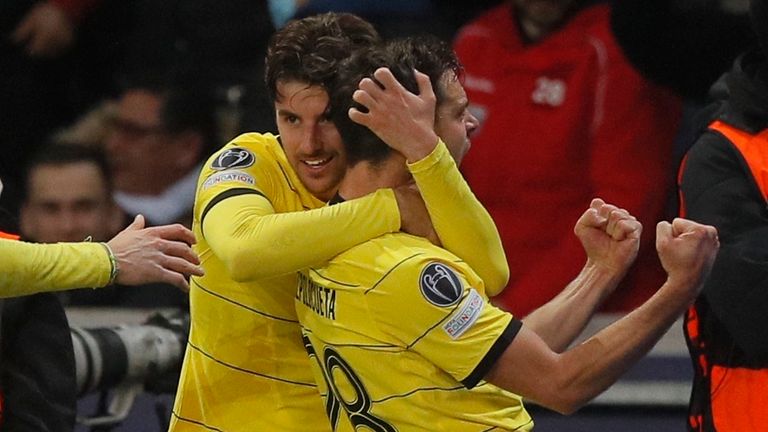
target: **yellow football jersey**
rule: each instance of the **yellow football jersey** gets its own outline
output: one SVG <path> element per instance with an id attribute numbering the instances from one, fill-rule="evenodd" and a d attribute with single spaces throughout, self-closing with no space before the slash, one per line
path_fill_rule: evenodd
<path id="1" fill-rule="evenodd" d="M 485 431 L 494 430 L 529 431 L 534 425 L 520 398 L 481 379 L 516 336 L 522 323 L 489 303 L 482 280 L 459 258 L 421 238 L 398 233 L 381 236 L 340 254 L 323 267 L 309 269 L 300 276 L 295 301 L 305 343 L 325 404 L 326 411 L 336 431 Z"/>
<path id="2" fill-rule="evenodd" d="M 198 242 L 195 247 L 206 273 L 205 277 L 192 279 L 190 295 L 191 330 L 171 421 L 171 430 L 256 430 L 307 431 L 330 429 L 309 367 L 310 363 L 304 351 L 293 301 L 297 270 L 319 264 L 341 252 L 372 238 L 400 229 L 400 217 L 393 191 L 386 189 L 335 206 L 325 206 L 306 191 L 288 163 L 276 136 L 251 133 L 239 136 L 211 157 L 201 172 L 195 204 L 193 227 Z M 460 256 L 472 257 L 491 279 L 500 281 L 506 278 L 506 268 L 499 268 L 499 263 L 506 264 L 495 227 L 485 211 L 470 192 L 441 142 L 431 156 L 410 166 L 424 197 L 440 236 L 448 227 L 453 230 L 446 240 Z M 468 238 L 463 232 L 476 241 L 454 242 L 450 239 Z"/>
<path id="3" fill-rule="evenodd" d="M 292 170 L 276 137 L 268 134 L 246 134 L 237 138 L 211 157 L 204 167 L 199 178 L 194 214 L 193 230 L 197 239 L 195 250 L 200 257 L 206 275 L 192 278 L 190 296 L 191 327 L 171 422 L 170 430 L 277 431 L 326 431 L 330 429 L 302 342 L 293 302 L 299 263 L 290 263 L 285 267 L 294 271 L 277 276 L 245 282 L 233 280 L 222 259 L 214 253 L 203 229 L 204 224 L 211 229 L 228 224 L 239 215 L 213 211 L 214 207 L 236 202 L 235 198 L 254 194 L 266 199 L 270 214 L 297 212 L 297 217 L 311 213 L 303 211 L 325 205 L 305 190 Z M 399 215 L 394 198 L 389 196 L 385 203 L 375 202 L 376 208 L 390 208 L 373 221 L 364 224 L 358 243 L 373 236 L 399 228 Z M 286 240 L 269 246 L 286 248 L 284 255 L 314 256 L 306 243 Z M 330 207 L 317 210 L 327 220 L 345 219 Z M 243 233 L 245 241 L 259 233 Z M 339 251 L 351 246 L 340 240 Z M 312 233 L 296 233 L 297 238 L 306 238 Z M 349 231 L 345 226 L 339 226 L 340 232 Z M 371 198 L 383 202 L 382 196 Z"/>

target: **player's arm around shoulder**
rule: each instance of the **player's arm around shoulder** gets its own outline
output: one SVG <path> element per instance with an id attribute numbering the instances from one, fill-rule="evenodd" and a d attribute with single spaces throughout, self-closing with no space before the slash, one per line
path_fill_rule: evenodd
<path id="1" fill-rule="evenodd" d="M 391 147 L 406 157 L 420 193 L 418 201 L 408 200 L 408 188 L 395 188 L 402 216 L 414 215 L 414 221 L 404 216 L 401 229 L 415 235 L 425 235 L 420 229 L 425 225 L 423 218 L 428 215 L 442 245 L 471 264 L 476 271 L 482 275 L 493 295 L 499 293 L 508 281 L 509 271 L 499 234 L 493 221 L 487 211 L 477 200 L 459 171 L 453 157 L 461 158 L 459 154 L 451 156 L 445 144 L 435 133 L 436 96 L 429 77 L 417 71 L 415 76 L 419 89 L 418 95 L 410 92 L 397 80 L 388 68 L 380 68 L 373 74 L 380 85 L 369 78 L 362 79 L 354 98 L 369 110 L 366 114 L 352 107 L 349 114 L 352 120 L 369 128 Z M 421 197 L 429 214 L 410 211 L 409 207 L 421 206 Z"/>
<path id="2" fill-rule="evenodd" d="M 437 234 L 444 247 L 468 262 L 481 277 L 485 283 L 487 295 L 494 296 L 501 292 L 509 280 L 509 269 L 502 243 L 496 225 L 487 210 L 477 199 L 462 175 L 443 141 L 439 140 L 433 152 L 423 159 L 408 165 L 421 193 Z"/>
<path id="3" fill-rule="evenodd" d="M 319 265 L 340 253 L 362 242 L 396 230 L 399 226 L 396 204 L 391 190 L 382 189 L 364 197 L 330 206 L 325 206 L 304 189 L 289 166 L 284 153 L 275 137 L 266 135 L 270 139 L 262 146 L 228 146 L 210 165 L 210 171 L 219 171 L 220 181 L 211 176 L 201 182 L 199 198 L 206 194 L 197 207 L 203 239 L 226 268 L 230 277 L 237 282 L 253 281 L 293 273 L 311 266 Z"/>
<path id="4" fill-rule="evenodd" d="M 255 267 L 252 262 L 258 249 L 269 245 L 260 244 L 260 218 L 276 213 L 272 202 L 278 198 L 281 172 L 272 148 L 280 146 L 273 135 L 249 133 L 239 136 L 210 157 L 203 168 L 199 179 L 195 204 L 195 223 L 200 229 L 195 231 L 213 251 L 229 270 L 231 277 L 236 280 L 249 280 L 255 277 L 251 272 Z"/>

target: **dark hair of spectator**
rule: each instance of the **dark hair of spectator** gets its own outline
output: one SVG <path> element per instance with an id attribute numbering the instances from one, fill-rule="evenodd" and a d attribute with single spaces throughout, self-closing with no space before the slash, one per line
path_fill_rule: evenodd
<path id="1" fill-rule="evenodd" d="M 749 15 L 752 27 L 758 39 L 759 44 L 764 53 L 768 54 L 768 1 L 764 0 L 751 0 L 750 3 Z"/>
<path id="2" fill-rule="evenodd" d="M 441 78 L 450 71 L 458 78 L 461 73 L 461 66 L 450 46 L 438 38 L 429 36 L 421 36 L 393 40 L 382 46 L 360 50 L 340 64 L 337 79 L 330 91 L 331 118 L 338 130 L 347 151 L 348 162 L 352 165 L 363 160 L 376 164 L 389 156 L 391 149 L 369 129 L 350 120 L 348 116 L 349 108 L 354 107 L 364 112 L 365 108 L 354 102 L 351 97 L 358 87 L 358 83 L 365 77 L 371 77 L 378 68 L 385 67 L 389 68 L 397 80 L 410 92 L 418 95 L 418 86 L 413 70 L 418 70 L 429 77 L 436 95 L 438 108 L 444 100 L 445 96 Z"/>
<path id="3" fill-rule="evenodd" d="M 204 145 L 199 159 L 204 160 L 216 149 L 222 144 L 218 133 L 219 129 L 217 114 L 217 103 L 212 85 L 201 77 L 190 74 L 183 74 L 177 71 L 160 71 L 148 70 L 141 73 L 125 78 L 122 85 L 124 91 L 135 89 L 142 89 L 159 96 L 163 101 L 159 119 L 164 130 L 171 134 L 178 134 L 189 131 L 197 132 L 203 137 Z"/>
<path id="4" fill-rule="evenodd" d="M 270 97 L 273 101 L 278 99 L 277 88 L 278 81 L 296 81 L 319 86 L 328 87 L 338 70 L 338 63 L 351 56 L 357 48 L 369 46 L 379 43 L 380 39 L 378 34 L 371 24 L 355 15 L 347 13 L 326 13 L 297 20 L 291 21 L 271 37 L 267 52 L 265 74 L 266 87 Z"/>
<path id="5" fill-rule="evenodd" d="M 100 149 L 81 145 L 76 145 L 51 143 L 42 147 L 29 162 L 27 166 L 24 187 L 24 198 L 26 201 L 29 191 L 29 182 L 30 174 L 37 168 L 43 166 L 62 166 L 80 163 L 90 163 L 96 166 L 109 193 L 113 190 L 112 179 L 111 172 L 108 163 L 104 154 Z"/>

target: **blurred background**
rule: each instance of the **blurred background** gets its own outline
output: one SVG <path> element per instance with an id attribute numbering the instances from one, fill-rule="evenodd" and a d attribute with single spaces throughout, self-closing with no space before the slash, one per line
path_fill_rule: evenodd
<path id="1" fill-rule="evenodd" d="M 678 213 L 674 174 L 697 129 L 697 115 L 707 101 L 709 88 L 729 68 L 737 55 L 756 43 L 747 18 L 748 0 L 515 0 L 509 1 L 375 0 L 4 0 L 0 5 L 0 174 L 5 188 L 0 199 L 0 229 L 37 242 L 79 241 L 90 235 L 96 242 L 110 238 L 140 212 L 154 225 L 179 222 L 189 226 L 196 178 L 202 162 L 215 150 L 244 131 L 276 132 L 273 109 L 263 85 L 263 61 L 269 36 L 290 19 L 328 11 L 349 11 L 370 20 L 385 38 L 430 33 L 453 43 L 465 68 L 464 84 L 481 125 L 462 171 L 499 226 L 514 278 L 496 304 L 521 316 L 547 301 L 574 276 L 583 261 L 571 227 L 592 196 L 600 196 L 625 207 L 649 227 Z M 54 339 L 71 339 L 75 357 L 66 359 L 78 375 L 49 384 L 78 399 L 78 431 L 166 431 L 188 329 L 186 294 L 170 287 L 152 285 L 128 290 L 114 287 L 21 299 L 3 304 L 3 374 L 24 377 L 24 364 L 34 364 L 53 378 L 60 376 L 47 360 L 59 356 Z M 599 399 L 567 419 L 534 405 L 531 410 L 540 431 L 680 431 L 685 427 L 692 369 L 680 322 L 644 360 Z M 642 249 L 650 251 L 585 332 L 585 337 L 626 313 L 653 293 L 663 275 L 649 237 Z M 551 228 L 551 238 L 533 239 L 542 223 Z M 527 215 L 519 209 L 539 208 L 559 210 Z M 66 315 L 50 312 L 63 304 Z M 30 386 L 31 393 L 51 390 Z"/>

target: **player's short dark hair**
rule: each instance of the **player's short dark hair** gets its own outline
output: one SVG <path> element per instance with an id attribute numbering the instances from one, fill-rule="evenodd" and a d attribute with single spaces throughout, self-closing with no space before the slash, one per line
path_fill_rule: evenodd
<path id="1" fill-rule="evenodd" d="M 354 14 L 329 12 L 296 20 L 290 21 L 270 38 L 266 57 L 265 78 L 268 94 L 273 101 L 278 98 L 277 89 L 277 81 L 297 81 L 312 85 L 327 87 L 337 72 L 339 62 L 351 56 L 356 49 L 380 43 L 379 35 L 372 25 Z"/>
<path id="2" fill-rule="evenodd" d="M 110 195 L 113 189 L 111 171 L 105 155 L 101 149 L 75 144 L 61 144 L 52 142 L 45 145 L 35 153 L 26 166 L 23 194 L 24 200 L 28 199 L 29 189 L 29 182 L 31 173 L 37 168 L 43 166 L 62 166 L 80 163 L 90 163 L 96 166 L 98 170 L 106 189 Z"/>
<path id="3" fill-rule="evenodd" d="M 388 67 L 399 82 L 412 93 L 418 94 L 418 86 L 413 69 L 418 70 L 429 77 L 436 95 L 438 107 L 443 101 L 445 96 L 440 80 L 448 72 L 452 72 L 459 76 L 461 72 L 460 64 L 454 52 L 447 43 L 433 36 L 420 36 L 392 40 L 385 44 L 358 51 L 339 65 L 339 71 L 330 91 L 331 118 L 339 132 L 346 150 L 348 163 L 352 165 L 361 161 L 367 161 L 375 164 L 382 161 L 389 156 L 391 149 L 369 129 L 352 121 L 347 115 L 351 106 L 365 112 L 365 109 L 353 101 L 352 96 L 362 78 L 369 77 L 380 67 Z"/>
<path id="4" fill-rule="evenodd" d="M 439 84 L 442 77 L 449 71 L 454 73 L 457 77 L 461 77 L 463 69 L 455 53 L 450 45 L 437 37 L 428 35 L 396 39 L 386 44 L 386 49 L 390 52 L 391 60 L 396 64 L 400 64 L 407 70 L 417 70 L 429 77 L 437 99 L 438 107 L 444 100 L 445 96 L 444 92 L 445 88 Z"/>

